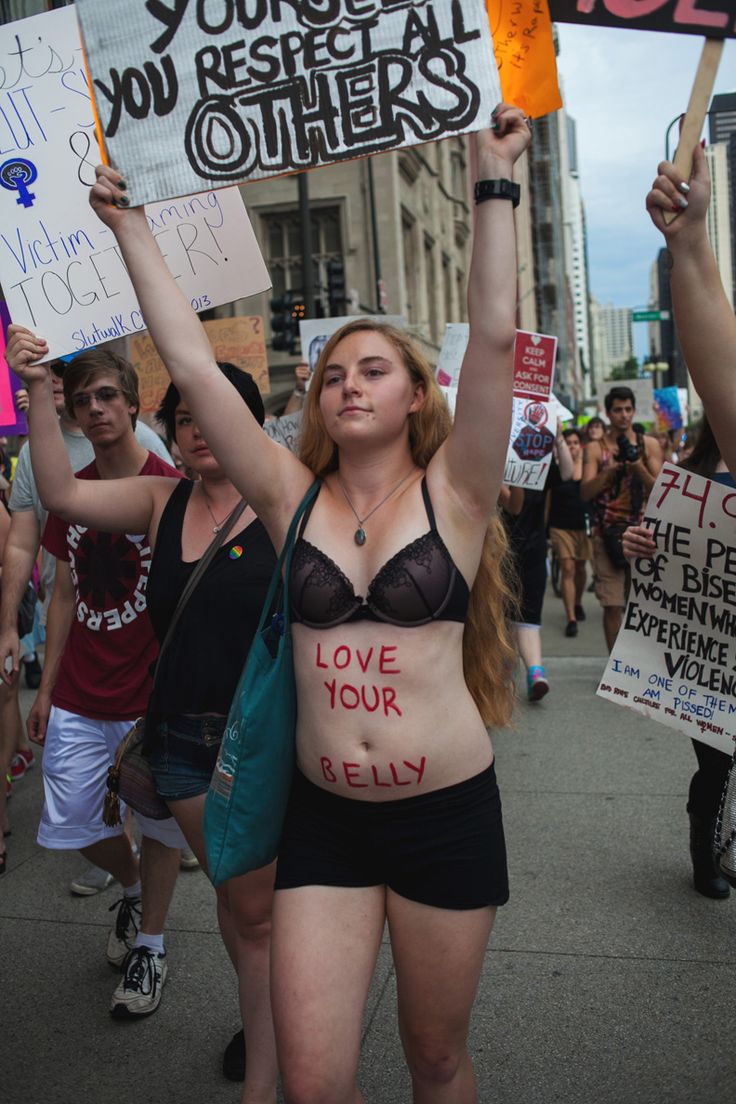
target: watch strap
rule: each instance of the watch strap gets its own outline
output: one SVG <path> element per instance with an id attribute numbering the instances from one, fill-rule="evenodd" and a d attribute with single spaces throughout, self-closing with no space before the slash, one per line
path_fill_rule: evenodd
<path id="1" fill-rule="evenodd" d="M 475 204 L 491 199 L 511 199 L 514 209 L 519 205 L 521 192 L 519 184 L 505 178 L 480 180 L 475 183 Z"/>

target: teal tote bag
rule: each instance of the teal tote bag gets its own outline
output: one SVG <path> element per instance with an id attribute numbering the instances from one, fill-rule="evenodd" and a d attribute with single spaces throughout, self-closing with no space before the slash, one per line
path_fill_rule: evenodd
<path id="1" fill-rule="evenodd" d="M 260 868 L 275 860 L 292 780 L 295 755 L 296 699 L 288 593 L 289 575 L 298 522 L 318 491 L 320 480 L 315 480 L 295 512 L 272 578 L 259 623 L 230 710 L 220 750 L 205 803 L 204 834 L 210 878 L 215 885 Z"/>

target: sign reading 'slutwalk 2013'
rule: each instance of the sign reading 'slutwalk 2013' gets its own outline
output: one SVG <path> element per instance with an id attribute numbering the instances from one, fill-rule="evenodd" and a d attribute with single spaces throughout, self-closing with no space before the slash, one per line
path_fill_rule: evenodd
<path id="1" fill-rule="evenodd" d="M 587 25 L 696 34 L 709 37 L 736 37 L 736 13 L 733 0 L 550 0 L 550 13 L 553 20 Z"/>
<path id="2" fill-rule="evenodd" d="M 143 0 L 78 0 L 77 6 L 105 141 L 111 159 L 125 172 L 134 204 L 202 189 L 281 174 L 475 130 L 487 125 L 500 93 L 485 0 L 221 0 L 213 3 L 200 0 L 147 3 Z"/>

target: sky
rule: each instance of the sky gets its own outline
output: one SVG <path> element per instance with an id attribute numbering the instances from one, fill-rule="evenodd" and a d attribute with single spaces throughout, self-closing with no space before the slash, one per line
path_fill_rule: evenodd
<path id="1" fill-rule="evenodd" d="M 704 40 L 700 36 L 573 26 L 559 23 L 560 51 L 557 61 L 566 110 L 577 122 L 578 155 L 582 193 L 586 211 L 591 292 L 599 302 L 631 307 L 646 306 L 649 296 L 650 268 L 663 241 L 647 215 L 643 204 L 665 150 L 665 133 L 670 122 L 686 109 Z M 715 86 L 715 93 L 736 92 L 736 39 L 726 43 Z M 646 351 L 646 324 L 636 324 L 635 343 L 639 356 Z M 674 125 L 670 138 L 671 157 L 678 128 Z"/>

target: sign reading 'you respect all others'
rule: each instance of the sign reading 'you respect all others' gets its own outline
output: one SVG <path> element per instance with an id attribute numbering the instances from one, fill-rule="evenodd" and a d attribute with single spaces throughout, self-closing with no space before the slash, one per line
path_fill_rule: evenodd
<path id="1" fill-rule="evenodd" d="M 493 108 L 501 98 L 485 1 L 481 0 L 255 0 L 249 3 L 218 2 L 147 3 L 143 0 L 78 0 L 77 6 L 106 148 L 112 161 L 125 173 L 133 204 L 174 197 L 184 193 L 286 173 L 472 131 L 488 125 Z"/>

